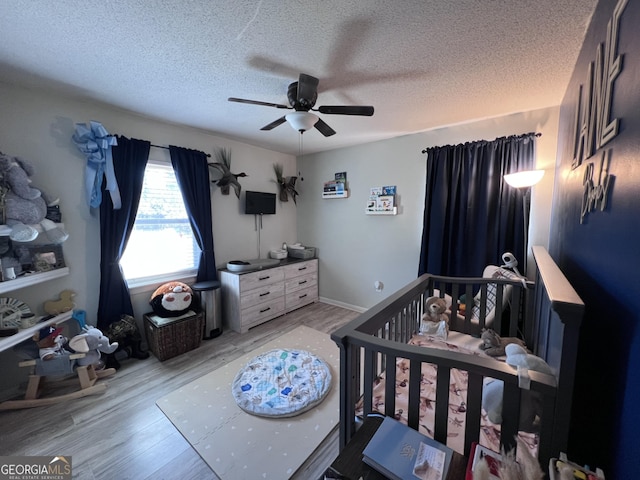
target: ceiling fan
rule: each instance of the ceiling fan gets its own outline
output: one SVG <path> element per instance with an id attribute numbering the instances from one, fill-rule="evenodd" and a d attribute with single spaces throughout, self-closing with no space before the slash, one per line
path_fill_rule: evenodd
<path id="1" fill-rule="evenodd" d="M 330 136 L 336 133 L 328 124 L 310 111 L 315 111 L 325 114 L 372 116 L 375 108 L 371 106 L 347 106 L 343 105 L 331 106 L 321 106 L 316 109 L 314 108 L 317 98 L 317 88 L 320 81 L 313 76 L 301 73 L 297 82 L 291 83 L 288 87 L 287 96 L 289 105 L 271 103 L 232 97 L 228 97 L 229 101 L 234 102 L 294 110 L 295 111 L 283 116 L 261 128 L 261 130 L 270 130 L 280 125 L 286 121 L 297 131 L 302 133 L 314 127 L 326 137 Z"/>

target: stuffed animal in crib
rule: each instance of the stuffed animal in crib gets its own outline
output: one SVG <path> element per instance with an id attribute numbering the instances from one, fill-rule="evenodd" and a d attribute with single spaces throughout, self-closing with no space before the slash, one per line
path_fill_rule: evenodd
<path id="1" fill-rule="evenodd" d="M 525 344 L 523 340 L 515 337 L 500 337 L 493 329 L 482 329 L 481 338 L 482 342 L 479 348 L 484 351 L 487 355 L 495 357 L 505 355 L 505 347 L 510 344 L 517 344 L 525 348 Z"/>
<path id="2" fill-rule="evenodd" d="M 67 343 L 67 338 L 61 334 L 62 328 L 52 325 L 41 328 L 34 336 L 33 339 L 36 343 L 39 349 L 39 355 L 42 360 L 50 360 L 57 356 L 66 353 L 64 347 Z"/>
<path id="3" fill-rule="evenodd" d="M 550 375 L 554 374 L 553 369 L 541 358 L 527 352 L 520 344 L 510 344 L 505 347 L 506 363 L 512 367 L 518 369 L 519 385 L 523 390 L 521 395 L 522 403 L 520 411 L 520 426 L 523 431 L 531 432 L 536 431 L 536 418 L 542 409 L 541 400 L 538 394 L 529 390 L 529 382 L 528 369 Z M 485 411 L 489 420 L 495 424 L 500 424 L 502 420 L 502 405 L 504 386 L 502 381 L 492 379 L 483 386 L 482 399 L 482 407 Z"/>
<path id="4" fill-rule="evenodd" d="M 173 281 L 164 284 L 157 288 L 151 296 L 150 304 L 154 312 L 161 317 L 176 317 L 184 314 L 188 312 L 192 303 L 193 295 L 192 289 L 187 285 L 181 282 Z"/>
<path id="5" fill-rule="evenodd" d="M 424 334 L 438 336 L 445 339 L 448 337 L 449 327 L 449 319 L 445 312 L 447 308 L 446 301 L 442 298 L 433 296 L 428 298 L 425 305 L 425 311 L 421 319 L 419 333 Z"/>
<path id="6" fill-rule="evenodd" d="M 69 342 L 69 346 L 76 352 L 81 353 L 85 353 L 85 357 L 78 359 L 77 363 L 82 366 L 87 365 L 100 365 L 101 353 L 109 354 L 115 352 L 118 347 L 118 342 L 111 343 L 108 337 L 103 334 L 101 330 L 88 325 L 83 328 L 83 333 L 75 336 Z"/>

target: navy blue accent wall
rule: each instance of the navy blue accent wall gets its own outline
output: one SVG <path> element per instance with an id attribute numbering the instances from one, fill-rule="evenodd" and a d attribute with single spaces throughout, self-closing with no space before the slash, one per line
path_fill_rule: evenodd
<path id="1" fill-rule="evenodd" d="M 588 64 L 596 59 L 597 44 L 606 42 L 607 24 L 612 17 L 617 0 L 601 0 L 595 11 L 561 107 L 554 200 L 551 224 L 550 252 L 570 280 L 585 303 L 586 313 L 580 341 L 574 405 L 572 412 L 569 457 L 581 463 L 603 467 L 607 478 L 624 479 L 640 476 L 640 27 L 640 1 L 629 0 L 621 17 L 617 52 L 623 55 L 622 70 L 614 85 L 611 118 L 620 118 L 619 134 L 576 169 L 571 169 L 574 143 L 574 122 L 579 86 L 587 84 Z M 589 213 L 580 225 L 580 215 L 583 192 L 583 177 L 587 163 L 594 163 L 594 179 L 597 180 L 603 151 L 611 158 L 609 172 L 613 177 L 606 210 Z"/>

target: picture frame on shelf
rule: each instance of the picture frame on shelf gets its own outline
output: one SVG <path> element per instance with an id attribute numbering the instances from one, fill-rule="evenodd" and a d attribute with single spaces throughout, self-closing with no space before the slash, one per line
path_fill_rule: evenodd
<path id="1" fill-rule="evenodd" d="M 32 267 L 37 272 L 44 272 L 64 267 L 65 265 L 62 249 L 60 245 L 42 245 L 44 246 L 32 247 Z"/>
<path id="2" fill-rule="evenodd" d="M 65 263 L 61 244 L 47 244 L 45 245 L 26 245 L 14 246 L 14 253 L 21 265 L 23 270 L 30 270 L 36 272 L 45 272 L 65 267 Z"/>

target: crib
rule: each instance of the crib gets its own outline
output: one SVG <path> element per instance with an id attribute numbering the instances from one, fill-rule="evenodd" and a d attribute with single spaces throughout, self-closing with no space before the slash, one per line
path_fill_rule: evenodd
<path id="1" fill-rule="evenodd" d="M 497 443 L 489 448 L 510 450 L 516 447 L 516 435 L 531 435 L 532 450 L 544 469 L 551 458 L 567 449 L 578 340 L 584 304 L 544 247 L 534 246 L 532 250 L 536 267 L 532 282 L 506 276 L 471 278 L 445 277 L 425 274 L 333 333 L 332 338 L 340 348 L 340 450 L 355 433 L 362 418 L 370 413 L 379 413 L 396 418 L 468 456 L 473 442 L 485 443 L 481 432 L 493 432 Z M 530 382 L 524 390 L 521 375 L 501 359 L 483 356 L 477 347 L 479 331 L 488 326 L 504 335 L 522 337 L 532 353 L 544 359 L 556 374 L 552 375 L 529 371 Z M 415 340 L 426 299 L 434 295 L 446 298 L 450 306 L 450 338 L 461 338 L 465 346 L 451 345 L 445 350 L 422 346 L 426 343 Z M 504 382 L 501 424 L 487 426 L 486 413 L 482 407 L 482 391 L 488 380 Z M 528 395 L 535 395 L 539 401 L 535 431 L 523 431 L 520 418 L 521 408 Z M 457 300 L 461 294 L 474 299 L 474 307 L 459 313 Z M 424 394 L 425 371 L 427 367 L 434 371 L 432 395 Z M 463 378 L 464 402 L 457 400 L 460 394 L 452 379 Z M 432 420 L 425 425 L 424 413 L 428 410 Z M 402 409 L 395 405 L 403 395 Z"/>

